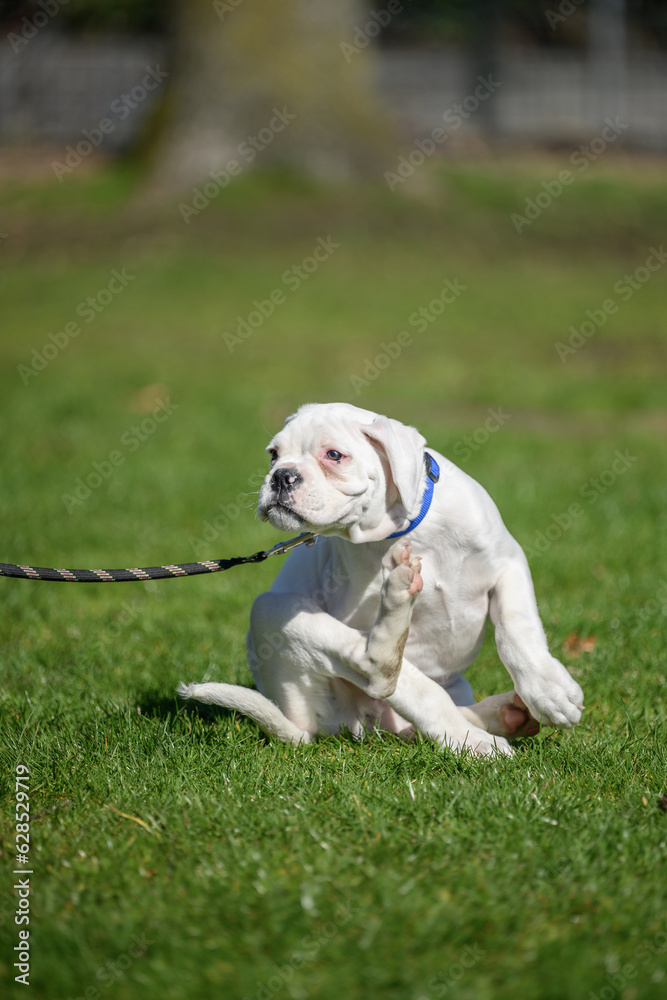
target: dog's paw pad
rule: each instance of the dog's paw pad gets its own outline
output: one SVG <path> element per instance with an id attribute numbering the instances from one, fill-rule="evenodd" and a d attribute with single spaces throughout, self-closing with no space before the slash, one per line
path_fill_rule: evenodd
<path id="1" fill-rule="evenodd" d="M 513 701 L 500 707 L 500 718 L 506 735 L 514 737 L 523 736 L 533 736 L 540 732 L 540 724 L 532 718 L 528 710 L 518 694 L 514 693 Z"/>
<path id="2" fill-rule="evenodd" d="M 412 560 L 410 564 L 409 571 L 410 584 L 408 588 L 408 594 L 412 597 L 417 595 L 423 589 L 423 580 L 421 576 L 421 562 L 418 560 Z"/>

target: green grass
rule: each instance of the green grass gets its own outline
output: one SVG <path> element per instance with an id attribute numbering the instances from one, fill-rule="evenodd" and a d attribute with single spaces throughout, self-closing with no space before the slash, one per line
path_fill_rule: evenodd
<path id="1" fill-rule="evenodd" d="M 276 574 L 276 561 L 208 578 L 100 589 L 0 581 L 3 593 L 1 711 L 3 881 L 0 890 L 0 971 L 9 997 L 28 995 L 14 982 L 14 771 L 19 762 L 31 769 L 31 996 L 42 998 L 339 998 L 526 1000 L 662 998 L 667 974 L 664 861 L 667 814 L 659 805 L 665 786 L 665 387 L 664 274 L 658 271 L 564 364 L 554 349 L 659 245 L 667 220 L 665 185 L 657 173 L 592 168 L 519 237 L 508 217 L 565 165 L 555 160 L 531 166 L 452 166 L 438 175 L 431 199 L 300 188 L 290 177 L 241 180 L 185 228 L 174 206 L 146 208 L 129 173 L 80 176 L 64 185 L 12 186 L 3 195 L 1 383 L 1 560 L 59 566 L 147 565 L 194 558 L 193 539 L 208 539 L 202 556 L 225 557 L 268 547 L 277 537 L 252 514 L 269 436 L 301 402 L 342 399 L 409 421 L 491 491 L 515 537 L 534 551 L 533 576 L 550 643 L 585 689 L 587 710 L 579 728 L 522 742 L 512 760 L 461 759 L 424 742 L 409 747 L 383 734 L 360 744 L 330 737 L 308 747 L 286 749 L 234 714 L 176 702 L 178 680 L 220 679 L 250 684 L 243 642 L 251 603 Z M 26 385 L 18 372 L 122 266 L 136 278 Z M 277 287 L 287 300 L 231 354 L 222 337 Z M 508 687 L 490 635 L 469 676 L 480 697 Z M 340 245 L 295 292 L 280 277 L 330 234 Z M 439 293 L 446 278 L 469 287 L 420 333 L 407 319 Z M 80 505 L 62 501 L 114 451 L 123 461 Z M 374 379 L 367 364 L 404 329 L 414 338 Z M 155 392 L 175 405 L 167 420 L 141 432 Z M 597 639 L 592 651 L 563 650 L 572 633 Z M 506 414 L 502 427 L 482 441 L 489 408 Z M 570 527 L 555 529 L 573 503 L 580 508 Z M 636 460 L 612 475 L 617 450 Z"/>

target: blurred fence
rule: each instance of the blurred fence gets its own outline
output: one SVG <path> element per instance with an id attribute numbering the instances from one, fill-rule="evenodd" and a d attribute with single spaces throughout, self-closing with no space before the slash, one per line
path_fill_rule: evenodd
<path id="1" fill-rule="evenodd" d="M 580 51 L 500 48 L 495 54 L 492 75 L 497 86 L 476 113 L 463 116 L 457 138 L 492 134 L 509 142 L 559 143 L 581 141 L 594 136 L 606 117 L 618 117 L 628 124 L 622 135 L 623 147 L 667 151 L 667 60 L 657 51 L 639 52 L 601 70 Z M 158 40 L 135 38 L 99 38 L 93 41 L 45 30 L 15 53 L 7 38 L 0 39 L 0 143 L 6 146 L 63 145 L 80 140 L 84 129 L 93 130 L 117 102 L 111 131 L 104 135 L 103 150 L 114 154 L 130 146 L 142 129 L 147 115 L 165 88 L 142 89 L 142 81 L 150 70 L 168 71 L 164 48 Z M 475 92 L 477 78 L 485 71 L 466 50 L 384 48 L 377 52 L 378 87 L 384 103 L 409 138 L 418 138 L 443 125 L 443 114 Z"/>
<path id="2" fill-rule="evenodd" d="M 142 96 L 142 82 L 148 70 L 157 66 L 166 70 L 163 48 L 159 42 L 134 37 L 85 39 L 43 31 L 17 52 L 13 51 L 8 39 L 0 39 L 0 142 L 4 145 L 62 145 L 82 139 L 82 129 L 97 129 L 101 120 L 110 116 L 114 126 L 113 131 L 104 134 L 103 147 L 105 152 L 118 152 L 130 147 L 144 125 L 146 116 L 165 90 L 159 86 Z M 127 93 L 130 103 L 123 99 Z"/>
<path id="3" fill-rule="evenodd" d="M 607 68 L 589 62 L 583 52 L 501 48 L 497 53 L 492 77 L 497 86 L 489 98 L 465 119 L 460 129 L 491 133 L 509 142 L 562 143 L 581 141 L 594 137 L 606 118 L 619 116 L 628 126 L 621 137 L 624 148 L 667 150 L 667 59 L 658 53 L 643 53 L 628 57 L 623 67 L 619 62 L 610 74 Z M 460 102 L 474 95 L 477 78 L 489 78 L 467 53 L 450 49 L 437 52 L 389 50 L 381 54 L 381 90 L 402 124 L 417 135 L 443 125 L 443 114 Z M 467 106 L 474 108 L 474 99 Z"/>

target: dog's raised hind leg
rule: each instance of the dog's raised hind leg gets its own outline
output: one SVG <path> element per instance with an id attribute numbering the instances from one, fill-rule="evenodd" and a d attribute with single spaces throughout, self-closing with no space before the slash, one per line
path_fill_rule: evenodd
<path id="1" fill-rule="evenodd" d="M 420 559 L 413 557 L 410 543 L 397 543 L 386 555 L 383 566 L 386 576 L 382 587 L 380 611 L 367 639 L 366 654 L 361 662 L 369 682 L 365 690 L 370 697 L 384 699 L 395 691 L 403 658 L 403 654 L 409 631 L 414 601 L 423 588 Z"/>

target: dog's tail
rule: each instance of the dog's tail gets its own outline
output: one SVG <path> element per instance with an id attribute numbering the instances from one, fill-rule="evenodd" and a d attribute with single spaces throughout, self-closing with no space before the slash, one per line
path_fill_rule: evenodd
<path id="1" fill-rule="evenodd" d="M 275 704 L 258 691 L 240 686 L 223 683 L 192 683 L 188 685 L 181 683 L 178 687 L 178 695 L 183 698 L 192 698 L 208 703 L 239 711 L 251 718 L 266 733 L 284 742 L 296 745 L 310 742 L 311 738 L 309 733 L 300 729 L 285 716 Z"/>

